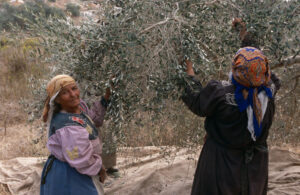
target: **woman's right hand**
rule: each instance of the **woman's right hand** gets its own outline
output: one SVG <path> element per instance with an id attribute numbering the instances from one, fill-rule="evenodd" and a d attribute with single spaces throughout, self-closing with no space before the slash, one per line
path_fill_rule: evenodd
<path id="1" fill-rule="evenodd" d="M 187 74 L 191 76 L 195 76 L 194 70 L 193 69 L 193 65 L 191 61 L 189 60 L 185 60 L 186 70 Z"/>
<path id="2" fill-rule="evenodd" d="M 107 177 L 106 170 L 103 165 L 102 166 L 99 173 L 99 179 L 101 183 L 105 183 L 104 182 Z"/>

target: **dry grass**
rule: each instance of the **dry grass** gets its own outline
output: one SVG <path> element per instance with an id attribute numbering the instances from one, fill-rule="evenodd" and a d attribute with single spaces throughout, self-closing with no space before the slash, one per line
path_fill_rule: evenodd
<path id="1" fill-rule="evenodd" d="M 0 79 L 1 85 L 1 97 L 6 99 L 13 100 L 17 100 L 21 97 L 28 97 L 29 94 L 28 89 L 28 78 L 34 74 L 39 74 L 36 71 L 42 72 L 42 66 L 39 71 L 37 68 L 38 64 L 35 63 L 32 59 L 28 57 L 29 54 L 23 52 L 21 48 L 17 48 L 12 46 L 5 49 L 0 53 L 0 61 L 2 61 L 1 70 L 1 81 Z"/>
<path id="2" fill-rule="evenodd" d="M 1 122 L 6 121 L 9 125 L 13 124 L 22 123 L 26 121 L 28 117 L 24 111 L 21 105 L 19 104 L 21 100 L 28 99 L 32 98 L 30 82 L 30 78 L 43 78 L 43 76 L 47 74 L 48 67 L 45 64 L 41 63 L 37 54 L 37 49 L 39 46 L 37 39 L 32 39 L 28 38 L 20 41 L 21 40 L 14 41 L 10 40 L 3 35 L 0 39 L 3 44 L 0 45 L 0 100 L 2 108 L 0 111 Z"/>
<path id="3" fill-rule="evenodd" d="M 0 128 L 0 143 L 1 147 L 0 152 L 0 160 L 11 159 L 17 157 L 30 157 L 34 156 L 36 157 L 43 156 L 43 157 L 48 155 L 48 151 L 46 147 L 46 143 L 45 132 L 40 128 L 44 125 L 40 122 L 35 122 L 31 124 L 26 124 L 26 123 L 9 126 L 6 131 L 6 135 L 4 135 L 4 130 L 2 126 Z"/>
<path id="4" fill-rule="evenodd" d="M 45 146 L 46 140 L 40 136 L 46 133 L 41 133 L 38 127 L 42 126 L 40 123 L 36 122 L 32 124 L 28 124 L 25 122 L 28 118 L 27 114 L 19 103 L 20 100 L 24 98 L 30 98 L 31 94 L 29 85 L 28 78 L 32 76 L 38 77 L 44 75 L 46 70 L 45 66 L 40 66 L 37 59 L 33 57 L 30 57 L 28 51 L 32 51 L 34 45 L 27 41 L 25 41 L 20 45 L 3 45 L 0 49 L 0 100 L 1 104 L 0 115 L 0 143 L 1 147 L 0 152 L 0 160 L 9 159 L 22 156 L 47 156 L 48 152 Z M 4 184 L 0 184 L 0 195 L 10 195 L 8 187 Z"/>
<path id="5" fill-rule="evenodd" d="M 11 193 L 10 193 L 8 188 L 7 185 L 4 184 L 0 184 L 0 194 L 3 195 L 11 195 Z"/>
<path id="6" fill-rule="evenodd" d="M 29 78 L 33 77 L 36 78 L 42 78 L 46 73 L 47 69 L 45 65 L 40 62 L 35 54 L 38 44 L 38 40 L 34 39 L 25 39 L 17 42 L 5 41 L 6 44 L 2 44 L 0 48 L 0 99 L 1 103 L 0 118 L 0 142 L 1 146 L 0 155 L 0 159 L 8 159 L 20 156 L 44 156 L 48 154 L 45 148 L 45 142 L 41 136 L 44 135 L 39 129 L 43 126 L 38 122 L 30 124 L 26 123 L 28 119 L 28 114 L 24 111 L 23 107 L 20 103 L 21 100 L 32 98 Z M 0 37 L 2 40 L 6 37 Z"/>

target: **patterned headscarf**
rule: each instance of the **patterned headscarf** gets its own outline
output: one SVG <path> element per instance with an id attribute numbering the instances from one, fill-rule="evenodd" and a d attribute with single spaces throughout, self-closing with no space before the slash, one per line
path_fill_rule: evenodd
<path id="1" fill-rule="evenodd" d="M 47 85 L 46 92 L 47 90 L 47 95 L 48 95 L 45 103 L 42 117 L 44 122 L 46 122 L 50 123 L 51 121 L 52 116 L 54 107 L 54 101 L 57 96 L 62 88 L 68 85 L 76 83 L 74 79 L 70 76 L 66 75 L 58 75 L 51 79 L 51 80 Z"/>
<path id="2" fill-rule="evenodd" d="M 236 54 L 233 60 L 232 69 L 232 82 L 236 87 L 235 94 L 235 98 L 241 112 L 247 109 L 248 119 L 253 121 L 248 121 L 248 126 L 250 132 L 254 141 L 259 137 L 261 133 L 262 123 L 264 112 L 262 106 L 266 107 L 267 102 L 262 105 L 262 100 L 260 100 L 264 98 L 259 98 L 259 93 L 262 92 L 261 94 L 265 94 L 266 98 L 268 97 L 272 98 L 272 93 L 269 87 L 270 77 L 270 70 L 267 58 L 263 55 L 261 51 L 253 47 L 245 47 L 240 49 Z M 250 125 L 254 126 L 254 130 L 249 127 Z"/>

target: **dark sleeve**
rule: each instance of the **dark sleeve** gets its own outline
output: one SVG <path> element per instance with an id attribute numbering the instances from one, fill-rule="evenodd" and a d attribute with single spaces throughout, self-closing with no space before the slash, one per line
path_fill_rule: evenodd
<path id="1" fill-rule="evenodd" d="M 183 102 L 185 103 L 192 112 L 200 116 L 205 117 L 213 115 L 218 105 L 224 96 L 224 89 L 221 83 L 213 80 L 208 83 L 206 87 L 202 87 L 201 83 L 193 77 L 192 78 L 193 84 L 188 85 L 186 86 L 184 95 L 182 97 Z"/>
<path id="2" fill-rule="evenodd" d="M 278 77 L 277 77 L 272 71 L 271 76 L 272 83 L 276 86 L 274 87 L 273 88 L 274 92 L 273 90 L 273 96 L 275 96 L 277 92 L 280 88 L 281 87 L 281 83 Z"/>

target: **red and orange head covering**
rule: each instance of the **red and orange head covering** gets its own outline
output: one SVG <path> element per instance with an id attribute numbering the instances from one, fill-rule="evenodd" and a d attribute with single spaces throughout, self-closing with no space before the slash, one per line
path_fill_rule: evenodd
<path id="1" fill-rule="evenodd" d="M 253 47 L 245 47 L 238 50 L 233 60 L 232 67 L 232 83 L 236 86 L 235 97 L 237 103 L 239 107 L 240 111 L 245 111 L 250 105 L 253 110 L 253 120 L 255 135 L 256 137 L 260 136 L 261 132 L 261 125 L 263 117 L 262 110 L 262 106 L 257 94 L 264 90 L 269 98 L 273 96 L 269 88 L 270 76 L 270 69 L 267 58 L 263 54 L 261 51 Z"/>
<path id="2" fill-rule="evenodd" d="M 49 113 L 51 106 L 52 103 L 62 88 L 70 84 L 72 84 L 76 83 L 74 79 L 70 76 L 66 75 L 58 75 L 56 76 L 50 80 L 50 81 L 47 85 L 46 92 L 47 90 L 47 95 L 48 95 L 45 103 L 42 117 L 44 122 L 47 122 Z M 50 122 L 49 120 L 48 122 Z"/>
<path id="3" fill-rule="evenodd" d="M 236 54 L 233 60 L 232 69 L 233 76 L 235 80 L 236 81 L 242 85 L 246 87 L 258 87 L 262 85 L 263 85 L 267 86 L 270 80 L 270 70 L 267 58 L 263 55 L 261 51 L 253 47 L 244 47 L 239 50 Z"/>

